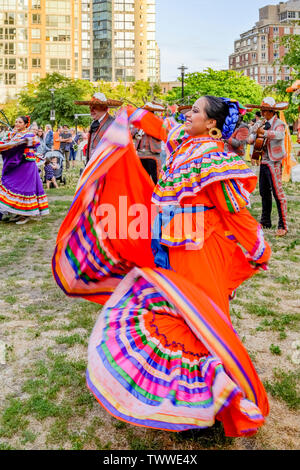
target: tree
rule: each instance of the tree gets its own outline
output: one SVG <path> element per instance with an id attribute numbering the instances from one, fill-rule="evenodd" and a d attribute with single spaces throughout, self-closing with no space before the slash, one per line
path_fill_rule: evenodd
<path id="1" fill-rule="evenodd" d="M 28 109 L 20 104 L 17 100 L 10 100 L 5 104 L 1 105 L 1 110 L 4 112 L 7 119 L 12 127 L 15 121 L 18 116 L 27 115 L 28 113 Z M 0 114 L 0 119 L 1 121 L 0 126 L 6 124 L 6 121 L 4 116 Z"/>
<path id="2" fill-rule="evenodd" d="M 201 73 L 191 73 L 187 74 L 185 82 L 185 97 L 183 101 L 181 99 L 181 88 L 177 88 L 169 92 L 166 99 L 170 103 L 192 104 L 198 98 L 205 95 L 211 95 L 230 98 L 238 100 L 242 104 L 261 104 L 263 93 L 262 87 L 249 77 L 235 71 L 230 70 L 216 71 L 210 68 Z"/>
<path id="3" fill-rule="evenodd" d="M 289 107 L 285 112 L 286 121 L 291 124 L 298 119 L 299 111 L 299 103 L 291 93 L 287 93 L 286 90 L 296 79 L 300 78 L 300 34 L 294 34 L 292 35 L 286 35 L 280 38 L 280 45 L 285 47 L 286 52 L 283 58 L 277 60 L 274 64 L 288 67 L 292 69 L 291 77 L 290 81 L 279 80 L 273 85 L 266 87 L 265 94 L 273 93 L 274 97 L 277 101 L 289 101 Z"/>
<path id="4" fill-rule="evenodd" d="M 273 85 L 271 85 L 265 88 L 264 92 L 264 96 L 273 96 L 276 102 L 289 102 L 289 108 L 284 112 L 286 120 L 289 124 L 293 124 L 298 118 L 299 111 L 298 110 L 298 106 L 297 102 L 293 102 L 293 97 L 291 93 L 287 93 L 286 90 L 291 82 L 289 81 L 279 80 Z"/>
<path id="5" fill-rule="evenodd" d="M 52 108 L 52 98 L 50 89 L 55 89 L 54 96 L 54 107 L 56 114 L 56 123 L 63 124 L 74 125 L 74 114 L 89 114 L 89 107 L 74 105 L 74 101 L 80 101 L 90 99 L 95 92 L 99 91 L 105 94 L 107 98 L 122 100 L 133 104 L 137 106 L 141 106 L 148 100 L 161 98 L 161 92 L 159 84 L 151 84 L 150 82 L 141 80 L 131 84 L 125 84 L 121 81 L 115 86 L 107 82 L 100 82 L 94 84 L 85 80 L 75 79 L 68 78 L 58 73 L 47 74 L 45 78 L 41 79 L 36 83 L 30 83 L 23 88 L 19 96 L 19 102 L 21 106 L 27 109 L 32 121 L 36 121 L 40 125 L 44 125 L 50 121 L 50 112 Z M 79 117 L 78 124 L 85 127 L 90 124 L 90 118 Z"/>
<path id="6" fill-rule="evenodd" d="M 77 80 L 68 78 L 58 73 L 47 74 L 45 78 L 40 79 L 37 83 L 30 83 L 22 89 L 19 96 L 20 104 L 28 109 L 32 121 L 36 121 L 40 125 L 44 125 L 50 122 L 50 112 L 52 108 L 52 98 L 50 90 L 51 88 L 55 89 L 54 96 L 54 107 L 56 114 L 56 122 L 60 124 L 66 124 L 70 126 L 74 126 L 74 115 L 87 113 L 86 107 L 82 106 L 78 106 L 73 103 L 77 100 L 81 100 L 90 99 L 95 91 L 93 84 L 85 80 L 77 79 Z M 89 125 L 91 119 L 79 118 L 78 124 L 85 126 Z"/>
<path id="7" fill-rule="evenodd" d="M 120 81 L 117 86 L 113 86 L 109 83 L 102 81 L 98 83 L 98 87 L 107 97 L 112 99 L 123 100 L 126 105 L 126 101 L 127 102 L 139 107 L 144 105 L 148 101 L 155 99 L 160 99 L 162 98 L 160 85 L 155 83 L 153 84 L 147 81 L 140 80 L 130 84 L 126 83 L 126 85 Z"/>
<path id="8" fill-rule="evenodd" d="M 280 61 L 280 65 L 288 66 L 294 69 L 293 74 L 295 78 L 300 78 L 300 34 L 294 34 L 292 35 L 287 35 L 283 36 L 280 40 L 280 44 L 285 47 L 287 51 L 284 56 Z"/>

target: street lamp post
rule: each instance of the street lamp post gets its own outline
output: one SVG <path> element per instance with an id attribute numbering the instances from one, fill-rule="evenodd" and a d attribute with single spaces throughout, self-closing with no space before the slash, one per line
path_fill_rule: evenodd
<path id="1" fill-rule="evenodd" d="M 89 116 L 90 118 L 90 114 L 76 114 L 74 115 L 75 121 L 75 126 L 76 136 L 78 132 L 78 118 L 84 116 Z"/>
<path id="2" fill-rule="evenodd" d="M 49 91 L 51 92 L 52 102 L 50 116 L 50 121 L 56 122 L 55 121 L 55 117 L 54 100 L 54 95 L 55 89 L 53 88 L 52 87 Z"/>
<path id="3" fill-rule="evenodd" d="M 185 66 L 183 64 L 182 66 L 178 68 L 181 72 L 182 84 L 182 100 L 184 97 L 184 87 L 185 71 L 189 68 Z"/>

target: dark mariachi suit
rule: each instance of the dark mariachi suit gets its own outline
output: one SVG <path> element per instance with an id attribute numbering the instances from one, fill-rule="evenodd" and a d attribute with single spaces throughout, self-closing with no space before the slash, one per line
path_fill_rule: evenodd
<path id="1" fill-rule="evenodd" d="M 88 162 L 89 161 L 91 157 L 93 152 L 101 140 L 105 132 L 115 119 L 107 113 L 103 119 L 99 122 L 100 121 L 93 121 L 93 122 L 89 131 L 88 141 L 87 148 L 86 162 Z"/>

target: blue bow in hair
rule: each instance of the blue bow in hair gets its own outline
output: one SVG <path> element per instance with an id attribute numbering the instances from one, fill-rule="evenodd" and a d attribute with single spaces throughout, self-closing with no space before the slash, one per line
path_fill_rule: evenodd
<path id="1" fill-rule="evenodd" d="M 221 98 L 229 107 L 229 114 L 226 119 L 222 130 L 222 137 L 225 139 L 229 139 L 233 133 L 236 127 L 238 120 L 240 112 L 240 106 L 238 101 L 227 98 Z"/>

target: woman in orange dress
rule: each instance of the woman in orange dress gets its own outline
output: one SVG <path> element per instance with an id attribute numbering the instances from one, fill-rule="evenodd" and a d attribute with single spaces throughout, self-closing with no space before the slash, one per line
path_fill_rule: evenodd
<path id="1" fill-rule="evenodd" d="M 122 111 L 107 132 L 84 172 L 70 210 L 59 232 L 53 262 L 53 273 L 58 284 L 68 295 L 79 296 L 104 305 L 90 339 L 87 384 L 101 405 L 117 418 L 135 425 L 175 431 L 212 426 L 216 419 L 222 420 L 227 436 L 252 435 L 263 424 L 268 412 L 268 402 L 265 391 L 247 353 L 232 326 L 229 313 L 229 297 L 242 282 L 266 266 L 271 253 L 260 226 L 248 212 L 249 195 L 255 188 L 256 178 L 242 159 L 232 152 L 225 153 L 221 137 L 228 139 L 235 129 L 240 109 L 237 101 L 207 96 L 198 100 L 188 114 L 186 124 L 173 127 L 168 135 L 163 121 L 145 110 L 130 108 Z M 158 183 L 155 187 L 139 162 L 129 132 L 130 123 L 158 139 L 166 140 L 167 158 Z M 116 223 L 109 227 L 112 214 Z"/>

